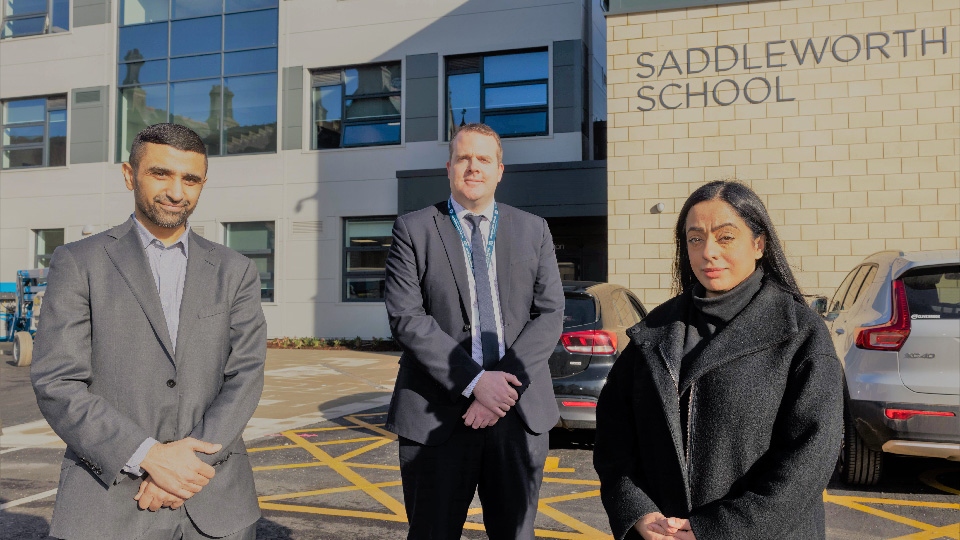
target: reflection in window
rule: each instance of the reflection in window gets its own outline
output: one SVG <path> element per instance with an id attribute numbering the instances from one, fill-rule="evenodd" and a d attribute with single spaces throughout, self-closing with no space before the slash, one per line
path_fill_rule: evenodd
<path id="1" fill-rule="evenodd" d="M 67 120 L 65 95 L 46 97 L 3 101 L 0 117 L 2 128 L 2 138 L 0 142 L 3 169 L 66 166 L 66 128 Z"/>
<path id="2" fill-rule="evenodd" d="M 401 97 L 401 71 L 400 62 L 387 64 L 359 66 L 317 71 L 312 74 L 314 124 L 312 149 L 399 144 L 401 137 L 400 101 Z"/>
<path id="3" fill-rule="evenodd" d="M 237 251 L 252 260 L 256 265 L 260 274 L 261 286 L 261 302 L 275 302 L 275 284 L 274 268 L 275 246 L 275 222 L 238 222 L 238 223 L 225 223 L 225 245 Z"/>
<path id="4" fill-rule="evenodd" d="M 48 268 L 53 253 L 56 248 L 62 246 L 65 242 L 64 229 L 41 229 L 39 230 L 34 230 L 35 236 L 35 247 L 34 268 Z"/>
<path id="5" fill-rule="evenodd" d="M 7 38 L 50 33 L 66 32 L 69 28 L 69 0 L 4 0 L 2 14 L 3 25 L 0 29 L 0 38 Z"/>
<path id="6" fill-rule="evenodd" d="M 277 84 L 278 0 L 121 0 L 121 21 L 118 56 L 119 106 L 118 160 L 127 160 L 133 139 L 140 130 L 155 123 L 172 122 L 187 126 L 201 135 L 211 156 L 277 151 Z"/>
<path id="7" fill-rule="evenodd" d="M 450 57 L 446 59 L 447 121 L 447 135 L 448 141 L 459 127 L 468 123 L 481 122 L 488 124 L 502 137 L 548 135 L 549 58 L 546 50 L 494 55 Z"/>
<path id="8" fill-rule="evenodd" d="M 344 259 L 343 272 L 344 278 L 343 301 L 382 301 L 384 296 L 385 278 L 385 261 L 392 242 L 392 229 L 394 218 L 353 218 L 344 220 Z"/>

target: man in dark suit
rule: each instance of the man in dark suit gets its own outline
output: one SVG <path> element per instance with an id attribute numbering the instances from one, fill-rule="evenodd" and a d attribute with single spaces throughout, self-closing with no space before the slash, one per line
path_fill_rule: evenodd
<path id="1" fill-rule="evenodd" d="M 53 255 L 31 374 L 40 409 L 52 428 L 67 443 L 50 534 L 67 540 L 195 540 L 213 538 L 253 540 L 259 511 L 251 468 L 241 436 L 258 403 L 263 384 L 266 326 L 260 303 L 259 271 L 252 261 L 191 231 L 187 220 L 195 208 L 206 179 L 207 161 L 204 143 L 190 128 L 160 123 L 141 131 L 134 140 L 129 161 L 122 166 L 127 188 L 134 192 L 135 212 L 128 221 L 105 232 L 58 248 Z"/>
<path id="2" fill-rule="evenodd" d="M 499 136 L 485 124 L 470 124 L 461 128 L 450 143 L 450 161 L 446 164 L 452 193 L 448 201 L 397 218 L 393 231 L 393 243 L 387 259 L 385 301 L 393 334 L 403 351 L 386 427 L 399 435 L 401 475 L 411 539 L 459 539 L 474 492 L 479 491 L 487 534 L 493 539 L 533 538 L 539 491 L 548 445 L 548 432 L 560 418 L 547 363 L 561 333 L 564 301 L 552 237 L 544 219 L 494 201 L 494 194 L 504 170 Z"/>

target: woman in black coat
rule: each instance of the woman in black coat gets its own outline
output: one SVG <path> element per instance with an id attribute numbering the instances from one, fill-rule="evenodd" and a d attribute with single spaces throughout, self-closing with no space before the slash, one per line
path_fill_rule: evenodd
<path id="1" fill-rule="evenodd" d="M 601 497 L 616 539 L 808 539 L 826 537 L 822 493 L 834 469 L 841 438 L 842 412 L 842 372 L 827 330 L 819 316 L 807 307 L 795 282 L 766 209 L 755 193 L 739 183 L 720 181 L 704 184 L 689 197 L 680 213 L 676 229 L 675 286 L 679 294 L 651 312 L 645 320 L 627 331 L 631 341 L 614 365 L 599 399 L 594 464 L 601 481 Z"/>

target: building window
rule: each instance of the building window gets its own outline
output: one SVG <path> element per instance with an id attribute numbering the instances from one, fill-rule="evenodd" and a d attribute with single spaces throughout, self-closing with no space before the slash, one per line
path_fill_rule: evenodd
<path id="1" fill-rule="evenodd" d="M 64 32 L 69 29 L 69 0 L 5 0 L 2 14 L 3 18 L 2 30 L 0 28 L 0 38 L 6 38 L 53 33 Z"/>
<path id="2" fill-rule="evenodd" d="M 2 169 L 66 166 L 66 145 L 67 125 L 66 95 L 59 96 L 11 100 L 2 102 L 2 124 L 3 132 L 1 146 L 2 150 Z"/>
<path id="3" fill-rule="evenodd" d="M 537 50 L 496 54 L 450 57 L 446 58 L 446 107 L 447 141 L 460 126 L 470 123 L 482 122 L 490 126 L 502 137 L 548 135 L 549 58 L 547 50 Z"/>
<path id="4" fill-rule="evenodd" d="M 275 252 L 275 222 L 259 222 L 225 223 L 225 245 L 237 251 L 252 260 L 256 265 L 260 274 L 261 286 L 261 302 L 275 302 L 275 280 L 274 276 Z"/>
<path id="5" fill-rule="evenodd" d="M 400 144 L 401 135 L 401 63 L 359 66 L 316 71 L 312 72 L 313 129 L 312 148 L 317 149 Z"/>
<path id="6" fill-rule="evenodd" d="M 64 229 L 42 229 L 38 230 L 34 230 L 35 236 L 35 247 L 34 268 L 48 268 L 53 253 L 56 248 L 64 245 Z"/>
<path id="7" fill-rule="evenodd" d="M 392 228 L 395 218 L 391 217 L 368 218 L 346 219 L 344 223 L 344 253 L 343 278 L 344 288 L 343 297 L 344 301 L 382 301 L 384 297 L 385 279 L 385 263 L 389 249 L 392 243 Z"/>
<path id="8" fill-rule="evenodd" d="M 121 0 L 118 59 L 118 160 L 127 161 L 133 137 L 144 128 L 157 123 L 172 122 L 190 127 L 202 137 L 211 156 L 277 152 L 278 15 L 277 0 Z"/>

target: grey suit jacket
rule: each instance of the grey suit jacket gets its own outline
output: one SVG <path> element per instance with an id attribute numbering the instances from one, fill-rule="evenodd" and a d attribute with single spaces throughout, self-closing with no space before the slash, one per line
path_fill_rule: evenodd
<path id="1" fill-rule="evenodd" d="M 31 374 L 40 409 L 51 427 L 67 443 L 50 535 L 68 539 L 136 539 L 149 529 L 157 514 L 139 510 L 133 498 L 141 481 L 120 471 L 147 436 L 163 442 L 190 437 L 224 445 L 218 454 L 197 456 L 217 469 L 214 479 L 184 505 L 199 530 L 213 537 L 224 536 L 256 522 L 259 512 L 252 473 L 241 434 L 257 406 L 262 389 L 266 339 L 266 326 L 260 303 L 259 273 L 254 263 L 236 252 L 191 233 L 176 352 L 171 345 L 159 297 L 145 253 L 131 219 L 114 229 L 56 249 L 52 259 Z"/>
<path id="2" fill-rule="evenodd" d="M 447 440 L 471 401 L 460 394 L 482 369 L 471 357 L 471 305 L 466 262 L 460 236 L 450 218 L 445 202 L 397 218 L 393 230 L 393 243 L 387 259 L 385 301 L 392 333 L 404 351 L 388 414 L 386 429 L 422 444 L 435 445 Z M 517 410 L 529 429 L 537 434 L 547 431 L 557 423 L 559 415 L 547 362 L 561 334 L 564 300 L 552 237 L 544 219 L 498 202 L 500 216 L 496 244 L 497 275 L 506 350 L 495 369 L 515 374 L 523 384 Z"/>

